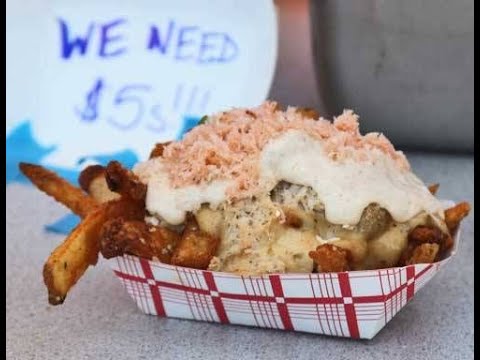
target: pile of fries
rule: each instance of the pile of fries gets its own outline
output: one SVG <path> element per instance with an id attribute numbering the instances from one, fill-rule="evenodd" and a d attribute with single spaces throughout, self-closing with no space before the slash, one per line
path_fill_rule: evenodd
<path id="1" fill-rule="evenodd" d="M 74 186 L 54 173 L 38 165 L 21 163 L 19 168 L 38 188 L 64 205 L 81 218 L 81 222 L 52 253 L 44 265 L 43 275 L 48 291 L 49 304 L 56 305 L 63 303 L 69 290 L 73 287 L 90 265 L 96 265 L 99 253 L 106 259 L 126 254 L 130 254 L 149 259 L 156 259 L 162 262 L 187 267 L 206 268 L 215 253 L 219 240 L 201 231 L 193 217 L 189 217 L 181 234 L 164 227 L 151 225 L 145 222 L 145 204 L 146 188 L 131 171 L 124 168 L 115 160 L 106 167 L 95 165 L 87 167 L 79 176 L 80 189 Z M 160 146 L 156 146 L 157 155 Z"/>
<path id="2" fill-rule="evenodd" d="M 113 161 L 105 167 L 97 165 L 89 166 L 80 174 L 79 181 L 80 187 L 76 187 L 47 169 L 37 165 L 21 163 L 19 168 L 38 188 L 54 198 L 82 218 L 81 222 L 51 254 L 44 265 L 43 276 L 48 292 L 49 303 L 53 305 L 63 304 L 68 292 L 81 277 L 90 265 L 96 265 L 100 252 L 106 259 L 127 254 L 175 265 L 205 270 L 218 249 L 220 239 L 200 230 L 194 216 L 188 216 L 185 225 L 181 231 L 145 222 L 146 211 L 145 207 L 146 187 L 133 172 L 124 168 L 120 163 Z M 409 233 L 408 246 L 401 258 L 399 265 L 433 262 L 453 246 L 452 237 L 457 229 L 461 220 L 468 214 L 470 208 L 467 203 L 461 203 L 445 211 L 445 220 L 451 236 L 446 235 L 434 227 L 418 226 Z M 314 261 L 318 272 L 337 272 L 349 270 L 349 252 L 334 245 L 324 244 L 308 254 Z M 157 144 L 151 153 L 151 157 L 161 156 L 166 143 Z M 429 188 L 432 193 L 436 192 L 438 185 L 434 185 Z M 296 221 L 290 221 L 291 226 L 295 227 Z"/>

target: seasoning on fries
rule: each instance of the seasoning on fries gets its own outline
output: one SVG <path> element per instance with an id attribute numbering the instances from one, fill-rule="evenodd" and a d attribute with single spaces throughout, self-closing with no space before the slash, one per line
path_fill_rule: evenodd
<path id="1" fill-rule="evenodd" d="M 163 227 L 149 225 L 140 220 L 133 220 L 127 221 L 120 217 L 116 217 L 106 222 L 103 226 L 100 235 L 100 251 L 104 258 L 108 259 L 126 254 L 131 254 L 148 259 L 156 259 L 164 263 L 170 264 L 173 251 L 179 241 L 180 235 L 173 231 Z"/>

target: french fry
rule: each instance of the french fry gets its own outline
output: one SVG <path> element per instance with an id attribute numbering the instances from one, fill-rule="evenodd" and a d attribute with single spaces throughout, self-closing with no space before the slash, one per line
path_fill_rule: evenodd
<path id="1" fill-rule="evenodd" d="M 432 195 L 435 195 L 437 192 L 439 188 L 440 184 L 436 183 L 434 184 L 432 184 L 428 186 L 428 189 Z"/>
<path id="2" fill-rule="evenodd" d="M 108 221 L 103 225 L 100 238 L 100 251 L 105 259 L 107 259 L 128 254 L 137 256 L 148 259 L 156 258 L 163 263 L 170 263 L 173 250 L 181 236 L 173 231 L 162 227 L 149 225 L 142 221 L 134 220 L 127 221 L 119 217 Z"/>
<path id="3" fill-rule="evenodd" d="M 444 211 L 445 218 L 445 222 L 452 236 L 457 229 L 462 219 L 466 217 L 470 211 L 470 205 L 466 202 L 462 202 Z"/>
<path id="4" fill-rule="evenodd" d="M 110 190 L 106 181 L 105 176 L 101 176 L 94 178 L 91 182 L 89 187 L 88 194 L 94 198 L 94 199 L 100 203 L 102 203 L 121 198 L 121 195 L 117 193 Z"/>
<path id="5" fill-rule="evenodd" d="M 110 161 L 106 168 L 106 181 L 110 190 L 119 194 L 125 197 L 128 197 L 132 199 L 144 201 L 145 199 L 147 187 L 138 178 L 133 172 L 125 168 L 117 161 Z"/>
<path id="6" fill-rule="evenodd" d="M 424 243 L 419 245 L 414 248 L 412 254 L 409 259 L 407 259 L 405 263 L 406 265 L 426 263 L 433 263 L 435 260 L 439 251 L 440 246 L 435 243 Z"/>
<path id="7" fill-rule="evenodd" d="M 435 226 L 419 225 L 411 230 L 408 235 L 408 244 L 401 256 L 398 265 L 403 266 L 410 264 L 414 264 L 422 262 L 431 262 L 441 258 L 453 247 L 454 243 L 452 236 L 449 234 L 444 232 Z M 428 261 L 431 257 L 434 252 L 433 260 Z M 436 245 L 434 246 L 424 246 L 422 245 Z"/>
<path id="8" fill-rule="evenodd" d="M 417 245 L 425 243 L 432 243 L 441 244 L 444 236 L 441 230 L 436 227 L 431 226 L 419 225 L 409 232 L 408 237 L 408 242 Z"/>
<path id="9" fill-rule="evenodd" d="M 80 174 L 78 181 L 82 189 L 86 192 L 98 202 L 101 203 L 120 198 L 120 195 L 110 190 L 106 181 L 106 170 L 104 166 L 98 165 L 91 165 L 84 169 Z"/>
<path id="10" fill-rule="evenodd" d="M 23 174 L 30 179 L 35 186 L 68 208 L 73 212 L 83 218 L 99 204 L 94 199 L 86 194 L 80 189 L 72 185 L 64 179 L 60 177 L 52 171 L 48 170 L 41 166 L 27 163 L 20 163 L 19 167 Z"/>
<path id="11" fill-rule="evenodd" d="M 317 247 L 315 251 L 309 251 L 309 257 L 312 258 L 317 266 L 317 271 L 320 273 L 339 272 L 348 271 L 350 268 L 349 261 L 350 263 L 350 255 L 349 251 L 336 246 L 331 244 L 324 244 Z"/>
<path id="12" fill-rule="evenodd" d="M 48 258 L 44 266 L 43 273 L 45 285 L 47 286 L 49 303 L 53 305 L 57 305 L 63 303 L 68 292 L 71 288 L 80 278 L 90 265 L 95 265 L 97 261 L 100 246 L 99 241 L 99 237 L 102 226 L 108 219 L 121 216 L 128 219 L 143 219 L 145 211 L 142 206 L 134 202 L 121 199 L 102 204 L 89 213 L 82 221 L 69 235 L 62 244 L 57 247 Z"/>
<path id="13" fill-rule="evenodd" d="M 149 158 L 151 159 L 157 157 L 161 157 L 163 154 L 164 148 L 172 142 L 170 141 L 168 142 L 160 143 L 156 143 L 150 154 Z"/>
<path id="14" fill-rule="evenodd" d="M 174 250 L 172 257 L 171 262 L 174 265 L 199 269 L 206 269 L 215 254 L 220 241 L 219 238 L 210 235 L 200 229 L 194 217 L 191 216 L 187 218 L 182 236 L 177 246 Z"/>
<path id="15" fill-rule="evenodd" d="M 90 165 L 83 169 L 80 173 L 78 178 L 78 182 L 80 186 L 84 191 L 88 193 L 91 182 L 96 178 L 101 176 L 105 176 L 105 174 L 106 170 L 104 166 L 98 165 Z"/>

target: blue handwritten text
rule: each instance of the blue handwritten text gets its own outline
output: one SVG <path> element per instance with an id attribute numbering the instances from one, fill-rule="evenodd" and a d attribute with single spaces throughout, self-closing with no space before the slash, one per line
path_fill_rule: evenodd
<path id="1" fill-rule="evenodd" d="M 194 25 L 186 25 L 180 24 L 173 20 L 169 20 L 162 26 L 152 25 L 145 31 L 146 43 L 145 51 L 154 55 L 159 55 L 177 62 L 200 64 L 225 63 L 234 61 L 239 56 L 239 46 L 233 37 L 226 32 L 204 31 L 201 27 Z M 123 17 L 104 22 L 89 22 L 83 32 L 77 28 L 75 32 L 65 19 L 58 18 L 58 22 L 60 33 L 60 55 L 63 60 L 70 60 L 76 55 L 83 58 L 89 53 L 105 59 L 110 58 L 117 58 L 128 53 L 129 49 L 126 34 L 128 22 Z M 97 49 L 91 49 L 96 46 L 92 42 L 96 42 Z"/>

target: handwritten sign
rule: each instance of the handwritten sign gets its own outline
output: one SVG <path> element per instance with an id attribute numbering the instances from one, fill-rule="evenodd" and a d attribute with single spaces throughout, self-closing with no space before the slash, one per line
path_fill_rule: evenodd
<path id="1" fill-rule="evenodd" d="M 237 1 L 231 0 L 162 2 L 151 0 L 120 2 L 111 0 L 99 2 L 92 0 L 80 2 L 51 1 L 46 18 L 40 52 L 30 60 L 41 65 L 40 75 L 34 87 L 38 90 L 36 98 L 38 105 L 31 117 L 33 132 L 42 144 L 58 146 L 44 159 L 47 165 L 75 167 L 81 157 L 132 149 L 141 159 L 146 157 L 155 142 L 175 138 L 183 125 L 184 119 L 200 118 L 205 114 L 239 106 L 255 106 L 267 97 L 275 66 L 277 39 L 276 17 L 272 1 Z"/>

